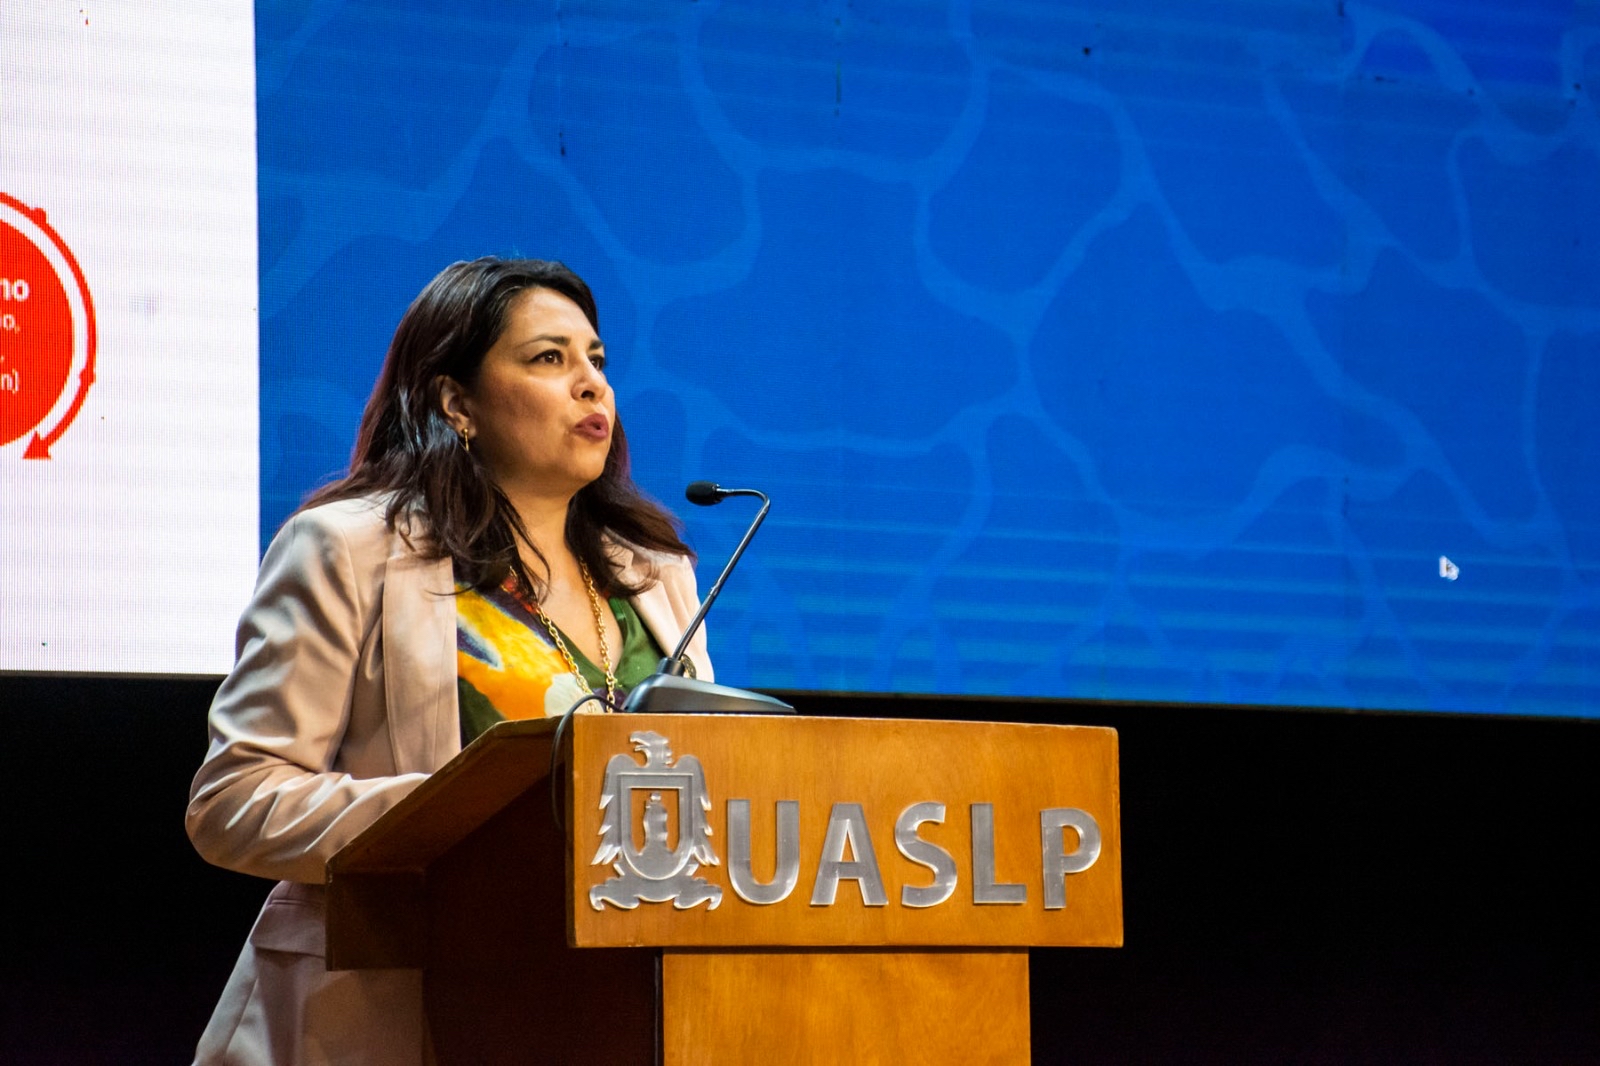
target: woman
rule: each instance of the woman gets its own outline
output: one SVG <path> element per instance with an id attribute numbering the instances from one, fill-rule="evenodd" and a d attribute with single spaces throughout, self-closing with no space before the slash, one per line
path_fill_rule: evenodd
<path id="1" fill-rule="evenodd" d="M 420 1063 L 426 1059 L 419 971 L 327 972 L 323 958 L 324 868 L 328 859 L 497 719 L 563 713 L 590 688 L 613 705 L 676 643 L 698 606 L 689 554 L 668 514 L 642 496 L 629 478 L 627 449 L 606 377 L 594 299 L 584 281 L 556 262 L 486 259 L 451 265 L 422 291 L 400 322 L 360 427 L 349 476 L 319 491 L 286 523 L 265 554 L 255 594 L 239 625 L 237 662 L 211 707 L 211 747 L 192 787 L 186 825 L 198 851 L 217 865 L 277 880 L 198 1048 L 199 1063 Z M 689 654 L 701 677 L 711 677 L 702 637 Z"/>

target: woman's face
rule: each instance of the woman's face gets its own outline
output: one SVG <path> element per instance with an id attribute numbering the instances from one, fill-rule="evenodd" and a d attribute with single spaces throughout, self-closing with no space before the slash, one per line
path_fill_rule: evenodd
<path id="1" fill-rule="evenodd" d="M 504 331 L 486 355 L 470 390 L 447 378 L 441 395 L 446 415 L 458 432 L 465 427 L 474 453 L 507 494 L 571 495 L 602 475 L 616 421 L 614 396 L 604 376 L 605 348 L 582 311 L 571 299 L 548 288 L 527 289 L 512 302 Z"/>

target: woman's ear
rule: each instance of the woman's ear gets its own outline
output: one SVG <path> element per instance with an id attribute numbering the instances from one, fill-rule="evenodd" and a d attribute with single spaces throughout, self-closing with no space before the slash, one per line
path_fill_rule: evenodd
<path id="1" fill-rule="evenodd" d="M 468 437 L 472 435 L 471 419 L 469 411 L 469 403 L 463 388 L 455 379 L 447 375 L 440 375 L 435 379 L 436 391 L 441 412 L 446 421 L 459 436 Z"/>

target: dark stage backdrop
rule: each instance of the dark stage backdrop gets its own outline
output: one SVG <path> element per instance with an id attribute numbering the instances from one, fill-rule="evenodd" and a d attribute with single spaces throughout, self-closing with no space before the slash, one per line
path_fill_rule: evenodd
<path id="1" fill-rule="evenodd" d="M 424 281 L 448 261 L 490 252 L 561 257 L 593 282 L 640 481 L 669 503 L 696 477 L 763 487 L 775 497 L 773 517 L 714 621 L 719 674 L 738 684 L 805 689 L 1022 695 L 1591 716 L 1600 713 L 1600 422 L 1592 418 L 1600 340 L 1600 7 L 1552 0 L 1284 0 L 1272 3 L 812 0 L 305 3 L 258 3 L 262 540 L 309 489 L 340 470 L 394 322 Z M 693 543 L 714 564 L 731 548 L 744 518 L 732 507 L 687 516 Z"/>
<path id="2" fill-rule="evenodd" d="M 1409 1063 L 1553 1066 L 1600 1062 L 1600 921 L 1589 871 L 1600 804 L 1600 724 L 1564 720 L 956 698 L 926 700 L 791 693 L 805 713 L 1108 724 L 1120 730 L 1126 948 L 1034 951 L 1031 981 L 1035 1063 L 1099 1066 Z M 0 713 L 0 855 L 0 1062 L 10 1066 L 168 1066 L 188 1059 L 269 884 L 207 866 L 190 849 L 181 825 L 188 781 L 204 750 L 203 715 L 217 681 L 2 677 Z"/>

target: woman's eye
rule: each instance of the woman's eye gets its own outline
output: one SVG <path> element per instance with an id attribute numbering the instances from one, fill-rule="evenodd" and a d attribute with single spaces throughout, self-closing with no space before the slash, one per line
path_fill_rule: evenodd
<path id="1" fill-rule="evenodd" d="M 534 361 L 556 365 L 562 364 L 563 358 L 563 352 L 559 349 L 549 349 L 539 353 L 534 357 Z"/>
<path id="2" fill-rule="evenodd" d="M 603 354 L 594 354 L 590 356 L 590 361 L 596 370 L 604 371 L 606 366 L 606 356 Z"/>

